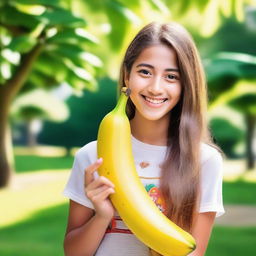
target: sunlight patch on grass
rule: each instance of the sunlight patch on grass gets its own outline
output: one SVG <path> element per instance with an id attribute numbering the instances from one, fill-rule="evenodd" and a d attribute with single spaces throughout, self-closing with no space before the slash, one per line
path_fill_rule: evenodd
<path id="1" fill-rule="evenodd" d="M 54 206 L 67 202 L 67 199 L 62 195 L 62 191 L 66 183 L 68 178 L 69 172 L 65 170 L 61 171 L 40 171 L 35 173 L 17 174 L 14 177 L 10 187 L 5 189 L 0 190 L 0 201 L 2 206 L 5 206 L 1 208 L 0 223 L 0 227 L 2 227 L 10 225 L 28 218 L 33 215 L 35 211 Z"/>
<path id="2" fill-rule="evenodd" d="M 46 156 L 53 157 L 61 157 L 66 155 L 67 154 L 67 150 L 63 147 L 47 146 L 38 146 L 30 147 L 16 146 L 15 145 L 14 150 L 15 155 L 34 155 L 46 157 Z"/>
<path id="3" fill-rule="evenodd" d="M 234 174 L 224 175 L 223 180 L 226 182 L 230 182 L 234 183 L 232 182 L 242 181 L 250 183 L 256 183 L 256 170 L 252 170 L 254 171 L 247 171 L 241 174 Z"/>
<path id="4" fill-rule="evenodd" d="M 252 183 L 256 183 L 256 169 L 252 170 L 247 170 L 246 172 L 245 159 L 241 159 L 235 160 L 224 159 L 223 166 L 223 180 L 226 182 L 231 182 L 244 181 Z"/>
<path id="5" fill-rule="evenodd" d="M 245 181 L 247 182 L 251 182 L 256 183 L 256 168 L 255 170 L 249 171 L 243 174 L 241 178 Z"/>

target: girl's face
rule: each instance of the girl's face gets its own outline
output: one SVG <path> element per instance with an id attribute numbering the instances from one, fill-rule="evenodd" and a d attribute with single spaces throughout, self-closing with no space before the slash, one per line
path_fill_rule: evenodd
<path id="1" fill-rule="evenodd" d="M 180 76 L 178 68 L 176 52 L 171 48 L 162 44 L 151 46 L 143 50 L 134 63 L 131 69 L 129 76 L 127 76 L 125 80 L 126 86 L 131 89 L 131 93 L 130 97 L 136 108 L 135 117 L 139 115 L 143 118 L 154 121 L 162 119 L 169 118 L 169 113 L 180 99 L 182 89 L 181 86 Z"/>

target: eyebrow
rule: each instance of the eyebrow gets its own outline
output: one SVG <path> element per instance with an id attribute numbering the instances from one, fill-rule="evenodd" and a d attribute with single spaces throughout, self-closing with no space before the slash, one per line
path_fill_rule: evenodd
<path id="1" fill-rule="evenodd" d="M 155 68 L 152 66 L 152 65 L 144 63 L 140 63 L 142 64 L 139 64 L 135 67 L 143 67 L 141 66 L 147 67 L 153 69 Z M 170 71 L 179 72 L 179 69 L 175 68 L 168 68 L 164 70 L 166 71 Z"/>

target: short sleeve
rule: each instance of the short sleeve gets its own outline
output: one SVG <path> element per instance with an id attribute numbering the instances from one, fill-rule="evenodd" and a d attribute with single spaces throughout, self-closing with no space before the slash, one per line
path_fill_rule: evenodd
<path id="1" fill-rule="evenodd" d="M 223 173 L 223 160 L 221 154 L 215 149 L 214 152 L 202 165 L 201 182 L 201 199 L 199 212 L 216 212 L 216 217 L 218 217 L 225 213 L 223 205 L 222 191 Z"/>
<path id="2" fill-rule="evenodd" d="M 84 189 L 84 176 L 85 168 L 91 164 L 91 163 L 88 156 L 85 151 L 80 149 L 76 154 L 74 160 L 72 169 L 67 183 L 64 189 L 63 194 L 63 195 L 76 202 L 89 208 L 94 209 L 93 205 L 90 200 L 86 197 Z"/>

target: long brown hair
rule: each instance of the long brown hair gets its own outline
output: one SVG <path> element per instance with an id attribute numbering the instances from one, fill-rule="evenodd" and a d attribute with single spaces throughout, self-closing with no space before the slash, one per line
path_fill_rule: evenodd
<path id="1" fill-rule="evenodd" d="M 167 205 L 166 215 L 177 224 L 186 230 L 191 232 L 195 214 L 198 210 L 200 197 L 200 148 L 202 142 L 211 142 L 205 118 L 207 103 L 207 98 L 205 77 L 200 58 L 194 42 L 190 35 L 185 28 L 174 22 L 165 24 L 151 23 L 144 27 L 135 37 L 127 49 L 120 71 L 120 79 L 119 83 L 120 87 L 125 86 L 124 76 L 126 71 L 129 76 L 133 64 L 143 50 L 150 46 L 158 44 L 163 44 L 174 49 L 177 55 L 178 65 L 180 72 L 180 76 L 182 87 L 182 94 L 180 100 L 170 113 L 171 116 L 169 125 L 167 143 L 168 148 L 165 162 L 163 162 L 160 183 L 160 188 Z M 135 106 L 129 98 L 127 106 L 127 112 L 129 119 L 133 119 L 135 112 Z"/>

